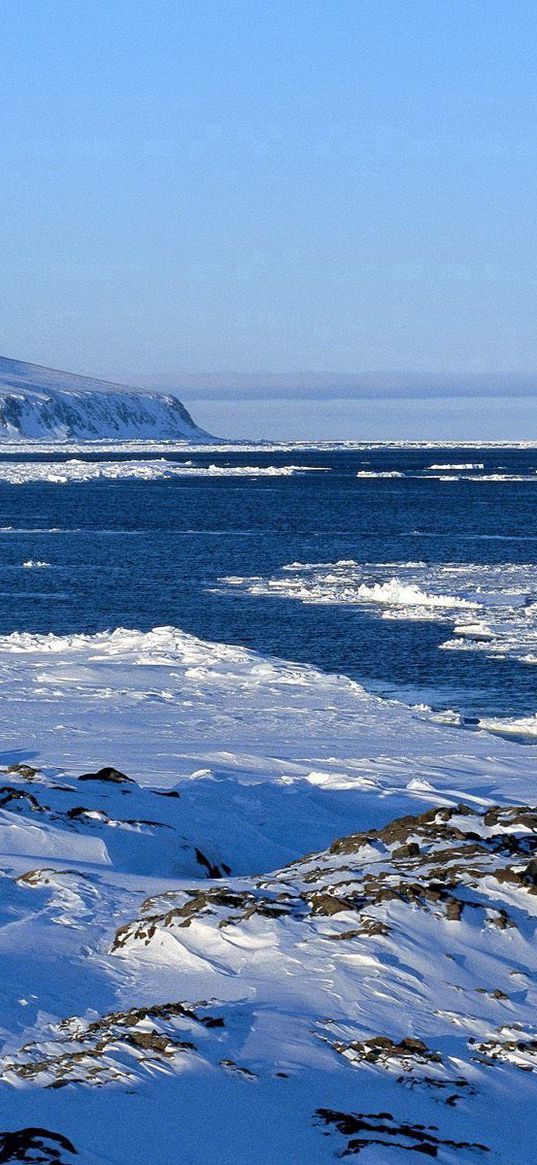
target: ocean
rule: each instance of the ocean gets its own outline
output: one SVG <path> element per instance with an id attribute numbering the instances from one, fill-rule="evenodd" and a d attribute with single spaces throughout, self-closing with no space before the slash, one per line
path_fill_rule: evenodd
<path id="1" fill-rule="evenodd" d="M 3 569 L 0 614 L 0 634 L 22 631 L 63 635 L 124 627 L 145 630 L 169 624 L 207 640 L 224 642 L 351 677 L 378 695 L 457 713 L 468 728 L 486 718 L 532 718 L 537 710 L 537 447 L 330 446 L 236 447 L 167 452 L 138 444 L 135 459 L 149 477 L 126 477 L 133 454 L 125 451 L 3 452 L 0 456 L 0 533 Z M 86 471 L 113 474 L 83 481 Z M 165 476 L 171 464 L 179 467 L 177 476 Z M 63 471 L 72 479 L 57 482 Z"/>

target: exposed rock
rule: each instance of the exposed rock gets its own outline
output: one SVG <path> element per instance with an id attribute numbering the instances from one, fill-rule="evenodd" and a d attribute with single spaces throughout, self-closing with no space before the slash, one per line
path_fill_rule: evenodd
<path id="1" fill-rule="evenodd" d="M 35 1165 L 50 1165 L 54 1162 L 61 1164 L 65 1159 L 64 1154 L 76 1155 L 77 1151 L 71 1141 L 61 1134 L 37 1127 L 28 1127 L 13 1131 L 0 1134 L 0 1163 L 7 1165 L 8 1162 L 31 1162 Z"/>
<path id="2" fill-rule="evenodd" d="M 208 877 L 218 879 L 222 877 L 222 871 L 219 866 L 211 862 L 200 849 L 196 848 L 195 851 L 196 861 L 206 869 Z"/>
<path id="3" fill-rule="evenodd" d="M 16 762 L 6 767 L 5 772 L 9 774 L 17 774 L 26 779 L 27 780 L 31 780 L 39 771 L 38 769 L 23 762 Z"/>
<path id="4" fill-rule="evenodd" d="M 399 1067 L 408 1070 L 417 1064 L 441 1063 L 441 1058 L 438 1052 L 430 1050 L 424 1042 L 414 1037 L 404 1037 L 398 1044 L 386 1036 L 374 1036 L 362 1041 L 354 1041 L 347 1043 L 337 1043 L 333 1045 L 336 1051 L 353 1061 L 361 1061 L 375 1064 L 379 1063 L 383 1064 L 394 1063 Z"/>
<path id="5" fill-rule="evenodd" d="M 379 1146 L 417 1152 L 436 1159 L 440 1149 L 445 1148 L 467 1152 L 488 1152 L 489 1148 L 485 1144 L 454 1140 L 439 1137 L 437 1127 L 396 1121 L 390 1112 L 368 1113 L 346 1113 L 322 1108 L 315 1111 L 319 1122 L 327 1126 L 333 1125 L 338 1132 L 348 1139 L 346 1146 L 339 1155 L 343 1157 L 358 1154 L 364 1149 L 370 1146 Z"/>
<path id="6" fill-rule="evenodd" d="M 254 1081 L 258 1079 L 257 1074 L 246 1067 L 235 1062 L 235 1061 L 228 1059 L 224 1059 L 220 1061 L 220 1066 L 227 1071 L 235 1074 L 249 1081 Z"/>
<path id="7" fill-rule="evenodd" d="M 0 786 L 0 807 L 7 807 L 16 808 L 9 803 L 19 801 L 24 803 L 26 807 L 30 808 L 32 811 L 41 813 L 48 812 L 48 806 L 42 805 L 34 795 L 24 790 L 15 787 L 5 786 Z"/>
<path id="8" fill-rule="evenodd" d="M 410 858 L 419 856 L 420 852 L 420 846 L 415 842 L 411 842 L 400 846 L 392 850 L 392 856 L 394 859 L 401 858 Z"/>
<path id="9" fill-rule="evenodd" d="M 330 916 L 351 910 L 355 907 L 352 900 L 346 899 L 327 893 L 318 893 L 312 895 L 309 899 L 312 914 L 320 914 Z"/>
<path id="10" fill-rule="evenodd" d="M 74 1016 L 57 1024 L 43 1049 L 36 1043 L 24 1044 L 17 1056 L 0 1061 L 0 1076 L 12 1084 L 17 1081 L 40 1083 L 43 1087 L 54 1088 L 80 1083 L 99 1085 L 122 1081 L 134 1081 L 153 1061 L 169 1060 L 196 1052 L 196 1041 L 182 1037 L 193 1028 L 212 1030 L 225 1027 L 222 1017 L 207 1013 L 206 1004 L 192 1005 L 176 1002 L 133 1008 L 123 1012 L 110 1013 L 89 1022 Z"/>
<path id="11" fill-rule="evenodd" d="M 114 784 L 129 784 L 134 785 L 137 783 L 132 779 L 113 767 L 106 766 L 97 771 L 83 774 L 78 777 L 78 781 L 93 781 L 106 782 Z"/>

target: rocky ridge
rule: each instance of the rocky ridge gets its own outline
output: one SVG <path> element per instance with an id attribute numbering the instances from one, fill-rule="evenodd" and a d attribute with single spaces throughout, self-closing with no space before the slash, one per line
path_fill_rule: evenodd
<path id="1" fill-rule="evenodd" d="M 156 1076 L 179 1081 L 190 1075 L 229 1077 L 233 1087 L 266 1087 L 274 1081 L 291 1091 L 320 1064 L 342 1101 L 311 1104 L 308 1119 L 313 1135 L 327 1135 L 325 1158 L 388 1151 L 395 1162 L 412 1152 L 446 1161 L 469 1161 L 499 1150 L 493 1127 L 485 1135 L 480 1114 L 496 1095 L 532 1099 L 537 1063 L 535 1016 L 537 881 L 537 808 L 525 805 L 434 807 L 421 814 L 395 818 L 388 825 L 335 839 L 329 847 L 264 876 L 232 877 L 233 854 L 207 853 L 181 832 L 181 799 L 174 790 L 143 789 L 113 766 L 66 780 L 20 764 L 3 773 L 0 812 L 26 828 L 54 830 L 64 852 L 79 853 L 72 839 L 106 847 L 107 861 L 88 861 L 95 849 L 71 862 L 2 870 L 3 902 L 0 933 L 16 921 L 39 925 L 41 959 L 53 943 L 78 971 L 84 966 L 100 976 L 100 988 L 71 990 L 80 1006 L 68 1015 L 29 1007 L 34 1019 L 5 1035 L 0 1061 L 1 1087 L 33 1092 L 112 1087 L 124 1092 L 149 1086 Z M 71 1150 L 59 1142 L 48 1158 L 25 1155 L 0 1160 L 59 1160 Z M 347 1105 L 358 1079 L 368 1111 Z"/>

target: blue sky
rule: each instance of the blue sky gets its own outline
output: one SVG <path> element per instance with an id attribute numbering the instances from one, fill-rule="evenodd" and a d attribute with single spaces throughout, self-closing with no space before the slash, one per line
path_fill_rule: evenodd
<path id="1" fill-rule="evenodd" d="M 445 389 L 445 377 L 492 372 L 518 373 L 509 392 L 537 373 L 536 282 L 537 8 L 532 0 L 131 0 L 3 0 L 1 45 L 2 99 L 0 106 L 2 247 L 0 349 L 3 354 L 96 375 L 173 383 L 215 376 L 215 396 L 246 375 L 262 386 L 266 376 L 321 373 L 331 394 L 331 374 L 422 373 Z"/>

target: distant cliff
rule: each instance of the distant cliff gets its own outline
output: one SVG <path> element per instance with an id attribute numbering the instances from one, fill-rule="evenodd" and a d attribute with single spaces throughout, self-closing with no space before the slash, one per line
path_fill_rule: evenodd
<path id="1" fill-rule="evenodd" d="M 0 357 L 0 442 L 21 439 L 79 440 L 132 439 L 146 438 L 158 440 L 177 439 L 203 440 L 209 435 L 198 427 L 182 403 L 173 395 L 131 388 Z"/>

